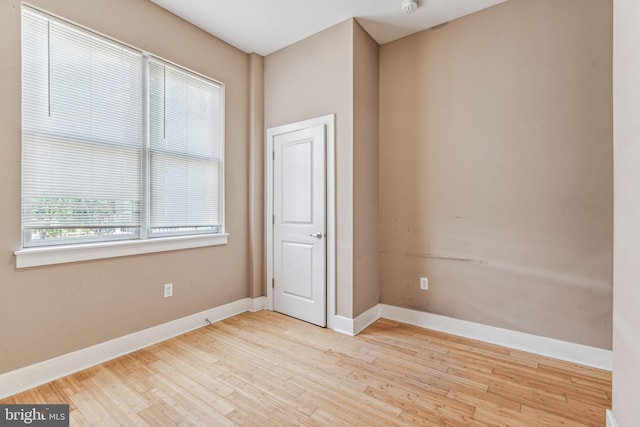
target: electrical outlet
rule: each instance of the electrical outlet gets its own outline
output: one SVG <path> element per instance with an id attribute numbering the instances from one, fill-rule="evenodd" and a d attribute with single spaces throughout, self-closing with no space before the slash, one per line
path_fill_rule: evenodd
<path id="1" fill-rule="evenodd" d="M 172 297 L 173 295 L 173 284 L 171 283 L 166 283 L 168 284 L 164 284 L 164 298 Z"/>
<path id="2" fill-rule="evenodd" d="M 420 280 L 420 289 L 423 290 L 428 290 L 429 286 L 428 279 L 427 277 L 421 277 Z"/>

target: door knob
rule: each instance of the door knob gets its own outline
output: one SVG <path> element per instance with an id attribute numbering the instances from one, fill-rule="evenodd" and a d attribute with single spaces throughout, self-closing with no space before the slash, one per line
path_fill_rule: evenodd
<path id="1" fill-rule="evenodd" d="M 312 233 L 308 236 L 313 237 L 314 237 L 318 239 L 322 239 L 323 235 L 323 233 L 319 232 L 315 232 L 317 233 Z"/>

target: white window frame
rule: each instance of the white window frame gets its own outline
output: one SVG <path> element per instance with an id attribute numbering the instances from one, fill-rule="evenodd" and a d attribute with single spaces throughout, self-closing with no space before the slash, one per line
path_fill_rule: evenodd
<path id="1" fill-rule="evenodd" d="M 209 233 L 195 232 L 191 234 L 152 237 L 148 236 L 149 218 L 149 176 L 148 85 L 144 90 L 144 98 L 142 156 L 142 171 L 143 189 L 142 200 L 144 217 L 139 233 L 133 238 L 118 240 L 103 239 L 90 242 L 61 243 L 47 246 L 24 246 L 25 230 L 21 231 L 21 249 L 14 252 L 16 259 L 16 267 L 21 268 L 100 259 L 176 250 L 222 245 L 228 244 L 229 235 L 226 231 L 225 214 L 225 112 L 226 108 L 225 97 L 225 87 L 223 83 L 158 56 L 147 52 L 85 27 L 32 6 L 23 4 L 22 7 L 67 25 L 71 25 L 112 42 L 140 52 L 144 58 L 144 78 L 148 75 L 147 67 L 151 58 L 155 59 L 193 74 L 220 86 L 221 109 L 220 113 L 221 151 L 220 155 L 221 163 L 220 184 L 221 224 L 219 233 Z"/>

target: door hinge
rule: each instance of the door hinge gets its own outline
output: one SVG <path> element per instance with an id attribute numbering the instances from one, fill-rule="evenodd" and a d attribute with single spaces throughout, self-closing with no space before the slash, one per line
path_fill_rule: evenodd
<path id="1" fill-rule="evenodd" d="M 272 278 L 272 288 L 275 288 L 275 278 Z"/>
<path id="2" fill-rule="evenodd" d="M 274 226 L 275 222 L 275 215 L 272 215 L 272 223 Z"/>
<path id="3" fill-rule="evenodd" d="M 272 151 L 272 160 L 275 160 L 275 151 Z"/>

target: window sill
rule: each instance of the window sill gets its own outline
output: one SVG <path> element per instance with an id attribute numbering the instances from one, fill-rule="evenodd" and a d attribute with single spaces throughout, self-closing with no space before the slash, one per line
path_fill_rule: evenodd
<path id="1" fill-rule="evenodd" d="M 109 258 L 160 252 L 227 244 L 229 234 L 184 236 L 138 240 L 106 242 L 49 247 L 29 248 L 15 251 L 17 268 L 22 268 L 57 264 Z"/>

